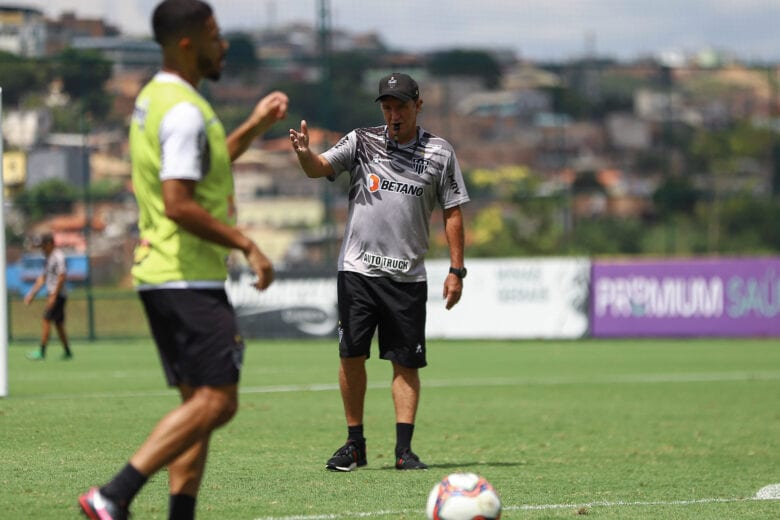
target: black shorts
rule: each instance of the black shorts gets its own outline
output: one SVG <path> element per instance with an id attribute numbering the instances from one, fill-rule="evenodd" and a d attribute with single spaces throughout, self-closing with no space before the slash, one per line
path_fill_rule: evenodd
<path id="1" fill-rule="evenodd" d="M 67 299 L 66 297 L 61 295 L 57 295 L 55 301 L 54 305 L 49 309 L 44 310 L 43 317 L 44 320 L 54 322 L 58 324 L 63 323 L 65 319 L 65 306 Z"/>
<path id="2" fill-rule="evenodd" d="M 409 368 L 420 368 L 427 365 L 425 339 L 427 282 L 400 283 L 385 277 L 370 277 L 352 272 L 339 271 L 337 281 L 339 325 L 339 350 L 341 358 L 363 356 L 370 357 L 370 349 L 374 332 L 378 327 L 378 334 L 380 357 Z"/>
<path id="3" fill-rule="evenodd" d="M 224 386 L 238 383 L 244 350 L 244 345 L 238 330 L 234 311 L 223 289 L 155 289 L 140 291 L 140 297 L 144 306 L 152 334 L 156 343 L 168 384 L 173 387 L 183 384 L 195 387 L 206 386 Z"/>

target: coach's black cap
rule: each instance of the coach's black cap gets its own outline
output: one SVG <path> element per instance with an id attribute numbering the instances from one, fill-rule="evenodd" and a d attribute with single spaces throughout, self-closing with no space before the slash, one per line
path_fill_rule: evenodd
<path id="1" fill-rule="evenodd" d="M 379 101 L 382 97 L 389 96 L 394 97 L 403 101 L 416 100 L 419 98 L 419 87 L 415 80 L 406 74 L 400 73 L 393 73 L 382 78 L 379 82 L 379 94 L 375 101 Z"/>

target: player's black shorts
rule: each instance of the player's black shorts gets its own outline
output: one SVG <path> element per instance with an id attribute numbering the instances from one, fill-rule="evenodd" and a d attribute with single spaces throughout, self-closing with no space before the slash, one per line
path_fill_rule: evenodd
<path id="1" fill-rule="evenodd" d="M 427 365 L 425 338 L 427 282 L 400 283 L 385 277 L 370 277 L 352 272 L 339 271 L 337 281 L 339 325 L 339 351 L 341 357 L 370 356 L 370 349 L 373 336 L 377 327 L 380 357 L 409 368 L 420 368 Z"/>
<path id="2" fill-rule="evenodd" d="M 223 386 L 238 383 L 244 350 L 243 342 L 238 330 L 234 311 L 223 289 L 155 289 L 140 291 L 140 297 L 144 306 L 152 334 L 156 343 L 168 384 L 173 387 L 183 384 L 195 387 L 206 386 Z"/>
<path id="3" fill-rule="evenodd" d="M 54 305 L 50 309 L 46 309 L 43 314 L 43 319 L 49 321 L 57 323 L 63 323 L 65 319 L 65 305 L 67 300 L 66 296 L 58 295 L 57 294 Z"/>

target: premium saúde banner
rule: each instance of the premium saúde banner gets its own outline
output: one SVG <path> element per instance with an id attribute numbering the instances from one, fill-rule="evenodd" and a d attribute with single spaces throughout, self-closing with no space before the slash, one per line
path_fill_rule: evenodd
<path id="1" fill-rule="evenodd" d="M 677 336 L 732 337 L 780 336 L 780 258 L 722 259 L 690 259 L 647 261 L 594 261 L 592 273 L 591 328 L 593 337 L 673 337 Z"/>

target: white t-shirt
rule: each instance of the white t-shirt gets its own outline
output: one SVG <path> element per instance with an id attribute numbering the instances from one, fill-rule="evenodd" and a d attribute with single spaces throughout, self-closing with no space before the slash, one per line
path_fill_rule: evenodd
<path id="1" fill-rule="evenodd" d="M 208 169 L 208 160 L 205 124 L 201 111 L 192 103 L 183 101 L 174 106 L 164 115 L 160 125 L 159 136 L 161 151 L 161 165 L 160 176 L 161 180 L 174 179 L 186 179 L 199 181 Z M 165 72 L 158 72 L 155 78 L 158 81 L 167 81 L 181 83 L 194 90 L 192 86 L 177 75 Z"/>
<path id="2" fill-rule="evenodd" d="M 60 275 L 64 275 L 67 276 L 66 261 L 64 253 L 59 249 L 55 248 L 47 258 L 46 257 L 44 272 L 44 284 L 49 295 L 56 291 L 58 280 Z M 63 284 L 59 294 L 63 296 L 67 295 L 66 286 Z"/>

